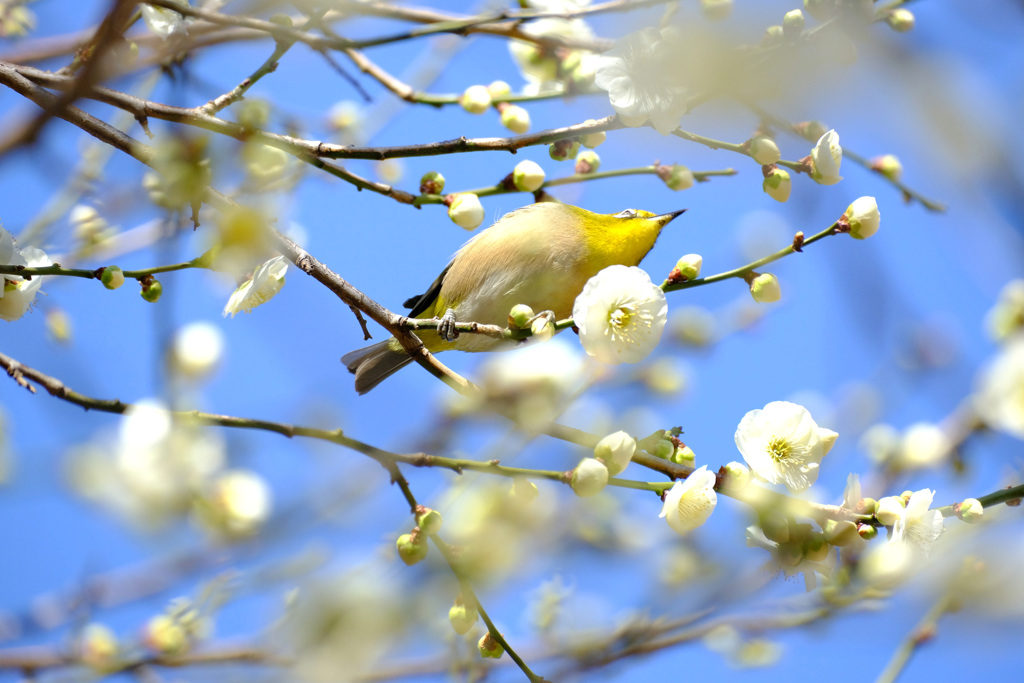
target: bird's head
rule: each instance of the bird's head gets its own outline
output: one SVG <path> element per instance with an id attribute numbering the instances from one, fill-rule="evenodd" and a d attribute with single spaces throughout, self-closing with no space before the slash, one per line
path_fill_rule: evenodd
<path id="1" fill-rule="evenodd" d="M 683 213 L 685 209 L 663 214 L 636 209 L 627 209 L 613 214 L 598 214 L 582 210 L 581 223 L 585 231 L 587 243 L 592 252 L 600 255 L 600 260 L 628 265 L 637 265 L 654 245 L 662 229 L 675 218 Z"/>

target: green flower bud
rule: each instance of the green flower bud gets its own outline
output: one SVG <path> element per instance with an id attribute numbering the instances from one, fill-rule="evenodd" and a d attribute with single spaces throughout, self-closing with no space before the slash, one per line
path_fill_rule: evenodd
<path id="1" fill-rule="evenodd" d="M 674 451 L 669 458 L 671 462 L 692 468 L 695 464 L 695 453 L 690 447 L 683 445 L 682 447 L 674 449 Z"/>
<path id="2" fill-rule="evenodd" d="M 675 452 L 675 446 L 671 440 L 663 439 L 657 443 L 652 454 L 656 457 L 668 460 Z"/>
<path id="3" fill-rule="evenodd" d="M 518 304 L 511 309 L 508 319 L 510 327 L 525 330 L 535 316 L 534 310 L 529 306 L 524 304 Z"/>
<path id="4" fill-rule="evenodd" d="M 578 153 L 576 157 L 575 170 L 576 174 L 587 174 L 596 172 L 600 166 L 600 158 L 598 154 L 591 150 L 585 150 Z"/>
<path id="5" fill-rule="evenodd" d="M 122 270 L 117 265 L 113 265 L 104 268 L 99 279 L 107 289 L 116 290 L 124 284 L 125 278 Z"/>
<path id="6" fill-rule="evenodd" d="M 967 523 L 976 523 L 982 519 L 984 512 L 984 508 L 978 499 L 970 498 L 963 501 L 956 506 L 956 510 L 958 518 Z"/>
<path id="7" fill-rule="evenodd" d="M 492 105 L 492 97 L 487 87 L 480 85 L 474 85 L 466 89 L 460 98 L 459 102 L 466 111 L 472 114 L 481 114 L 487 111 Z"/>
<path id="8" fill-rule="evenodd" d="M 784 36 L 788 39 L 794 39 L 800 35 L 804 29 L 806 24 L 803 13 L 799 8 L 785 13 L 782 26 Z"/>
<path id="9" fill-rule="evenodd" d="M 675 269 L 679 273 L 680 277 L 687 281 L 697 279 L 700 275 L 702 264 L 702 257 L 698 254 L 687 254 L 680 258 L 677 262 Z"/>
<path id="10" fill-rule="evenodd" d="M 772 198 L 781 203 L 787 202 L 791 194 L 792 184 L 790 174 L 785 170 L 774 166 L 764 177 L 762 188 L 765 193 Z"/>
<path id="11" fill-rule="evenodd" d="M 688 189 L 693 186 L 695 180 L 692 171 L 684 165 L 675 164 L 671 167 L 666 175 L 659 174 L 669 188 L 675 191 L 679 191 Z"/>
<path id="12" fill-rule="evenodd" d="M 875 518 L 882 524 L 886 526 L 891 526 L 903 515 L 905 507 L 905 503 L 901 497 L 892 496 L 888 496 L 878 500 Z"/>
<path id="13" fill-rule="evenodd" d="M 501 644 L 491 636 L 490 631 L 478 640 L 478 647 L 481 657 L 499 659 L 503 655 L 504 650 Z"/>
<path id="14" fill-rule="evenodd" d="M 858 501 L 855 511 L 859 514 L 874 515 L 878 507 L 878 503 L 874 498 L 866 497 Z"/>
<path id="15" fill-rule="evenodd" d="M 436 510 L 424 507 L 422 510 L 418 510 L 416 516 L 416 521 L 422 533 L 428 536 L 439 532 L 441 528 L 443 520 L 441 514 Z"/>
<path id="16" fill-rule="evenodd" d="M 528 192 L 534 192 L 541 188 L 545 180 L 545 173 L 542 167 L 534 161 L 529 160 L 525 160 L 517 164 L 513 172 L 513 183 L 518 190 Z"/>
<path id="17" fill-rule="evenodd" d="M 160 282 L 152 277 L 142 283 L 141 292 L 142 298 L 148 302 L 155 303 L 160 299 L 162 292 L 162 286 Z"/>
<path id="18" fill-rule="evenodd" d="M 854 522 L 843 520 L 839 521 L 830 519 L 826 521 L 823 530 L 825 538 L 832 545 L 841 547 L 851 544 L 858 536 L 857 526 Z"/>
<path id="19" fill-rule="evenodd" d="M 581 136 L 580 139 L 581 144 L 586 147 L 592 149 L 596 148 L 606 141 L 607 136 L 606 132 L 602 131 L 603 132 L 589 133 Z M 585 122 L 587 123 L 595 123 L 595 120 L 592 119 Z"/>
<path id="20" fill-rule="evenodd" d="M 445 178 L 440 172 L 434 171 L 429 171 L 422 176 L 420 186 L 420 193 L 425 194 L 442 194 L 445 186 Z"/>
<path id="21" fill-rule="evenodd" d="M 487 90 L 492 99 L 499 98 L 509 95 L 511 92 L 511 88 L 507 82 L 499 80 L 496 80 L 487 86 Z"/>
<path id="22" fill-rule="evenodd" d="M 869 541 L 877 537 L 878 533 L 877 528 L 869 524 L 864 524 L 862 523 L 857 525 L 857 532 L 862 539 Z"/>
<path id="23" fill-rule="evenodd" d="M 710 21 L 722 21 L 730 16 L 733 8 L 733 0 L 700 0 L 701 8 L 703 16 Z"/>
<path id="24" fill-rule="evenodd" d="M 524 134 L 529 130 L 531 123 L 529 112 L 521 106 L 515 105 L 507 105 L 502 107 L 501 116 L 501 121 L 502 125 L 517 134 Z"/>
<path id="25" fill-rule="evenodd" d="M 748 143 L 748 147 L 750 155 L 755 161 L 763 166 L 777 163 L 781 158 L 781 153 L 775 141 L 769 137 L 765 136 L 759 136 L 751 139 Z"/>
<path id="26" fill-rule="evenodd" d="M 410 534 L 402 534 L 397 540 L 396 544 L 399 556 L 404 563 L 409 566 L 416 564 L 427 557 L 428 547 L 425 536 L 417 530 Z"/>
<path id="27" fill-rule="evenodd" d="M 895 31 L 900 33 L 909 31 L 913 29 L 915 24 L 915 18 L 912 12 L 904 8 L 897 8 L 890 12 L 886 19 L 887 24 Z"/>
<path id="28" fill-rule="evenodd" d="M 834 16 L 836 9 L 835 0 L 804 0 L 803 7 L 806 12 L 819 21 L 824 21 Z"/>
<path id="29" fill-rule="evenodd" d="M 751 279 L 749 284 L 750 292 L 754 300 L 759 303 L 770 303 L 778 301 L 781 297 L 781 289 L 777 279 L 772 273 L 762 273 Z"/>
<path id="30" fill-rule="evenodd" d="M 449 609 L 449 619 L 452 626 L 456 633 L 460 635 L 464 635 L 470 631 L 478 619 L 478 612 L 473 608 L 466 606 L 459 601 Z"/>
<path id="31" fill-rule="evenodd" d="M 579 142 L 571 139 L 557 141 L 549 145 L 549 154 L 550 158 L 556 161 L 564 161 L 571 158 L 575 158 L 579 150 Z"/>

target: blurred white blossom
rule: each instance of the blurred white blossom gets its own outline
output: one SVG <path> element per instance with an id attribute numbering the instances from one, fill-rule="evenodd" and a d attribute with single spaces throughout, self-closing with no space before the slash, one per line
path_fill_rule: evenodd
<path id="1" fill-rule="evenodd" d="M 982 420 L 990 427 L 1024 439 L 1024 334 L 1017 334 L 1007 343 L 999 354 L 980 375 L 979 387 L 975 396 L 974 405 Z"/>
<path id="2" fill-rule="evenodd" d="M 687 90 L 679 81 L 680 66 L 676 61 L 676 51 L 672 42 L 672 34 L 665 36 L 650 27 L 620 39 L 613 48 L 599 57 L 596 65 L 595 82 L 598 87 L 608 92 L 611 105 L 627 125 L 642 125 L 649 120 L 657 131 L 666 136 L 677 128 L 682 117 L 688 111 Z"/>

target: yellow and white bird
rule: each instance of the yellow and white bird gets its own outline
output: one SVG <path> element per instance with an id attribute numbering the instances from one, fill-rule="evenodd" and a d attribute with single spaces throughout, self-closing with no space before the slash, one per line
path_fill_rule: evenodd
<path id="1" fill-rule="evenodd" d="M 557 320 L 571 316 L 574 302 L 589 279 L 610 265 L 636 266 L 653 247 L 663 227 L 685 210 L 658 215 L 630 208 L 615 214 L 598 214 L 571 205 L 541 201 L 513 211 L 463 245 L 425 293 L 407 300 L 404 305 L 412 309 L 408 316 L 425 319 L 439 317 L 443 323 L 440 331 L 424 330 L 416 333 L 431 353 L 452 349 L 474 352 L 495 350 L 510 344 L 478 333 L 457 335 L 449 326 L 456 321 L 506 326 L 510 309 L 521 303 L 537 311 L 551 311 Z M 346 354 L 341 360 L 355 376 L 355 389 L 363 395 L 412 360 L 395 338 L 390 339 Z"/>

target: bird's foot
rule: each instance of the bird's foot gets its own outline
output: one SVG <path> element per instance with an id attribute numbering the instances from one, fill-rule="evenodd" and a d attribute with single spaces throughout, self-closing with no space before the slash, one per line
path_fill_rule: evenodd
<path id="1" fill-rule="evenodd" d="M 449 307 L 441 318 L 438 327 L 438 333 L 445 341 L 452 342 L 459 337 L 459 331 L 455 328 L 456 322 L 456 318 L 454 310 Z"/>

